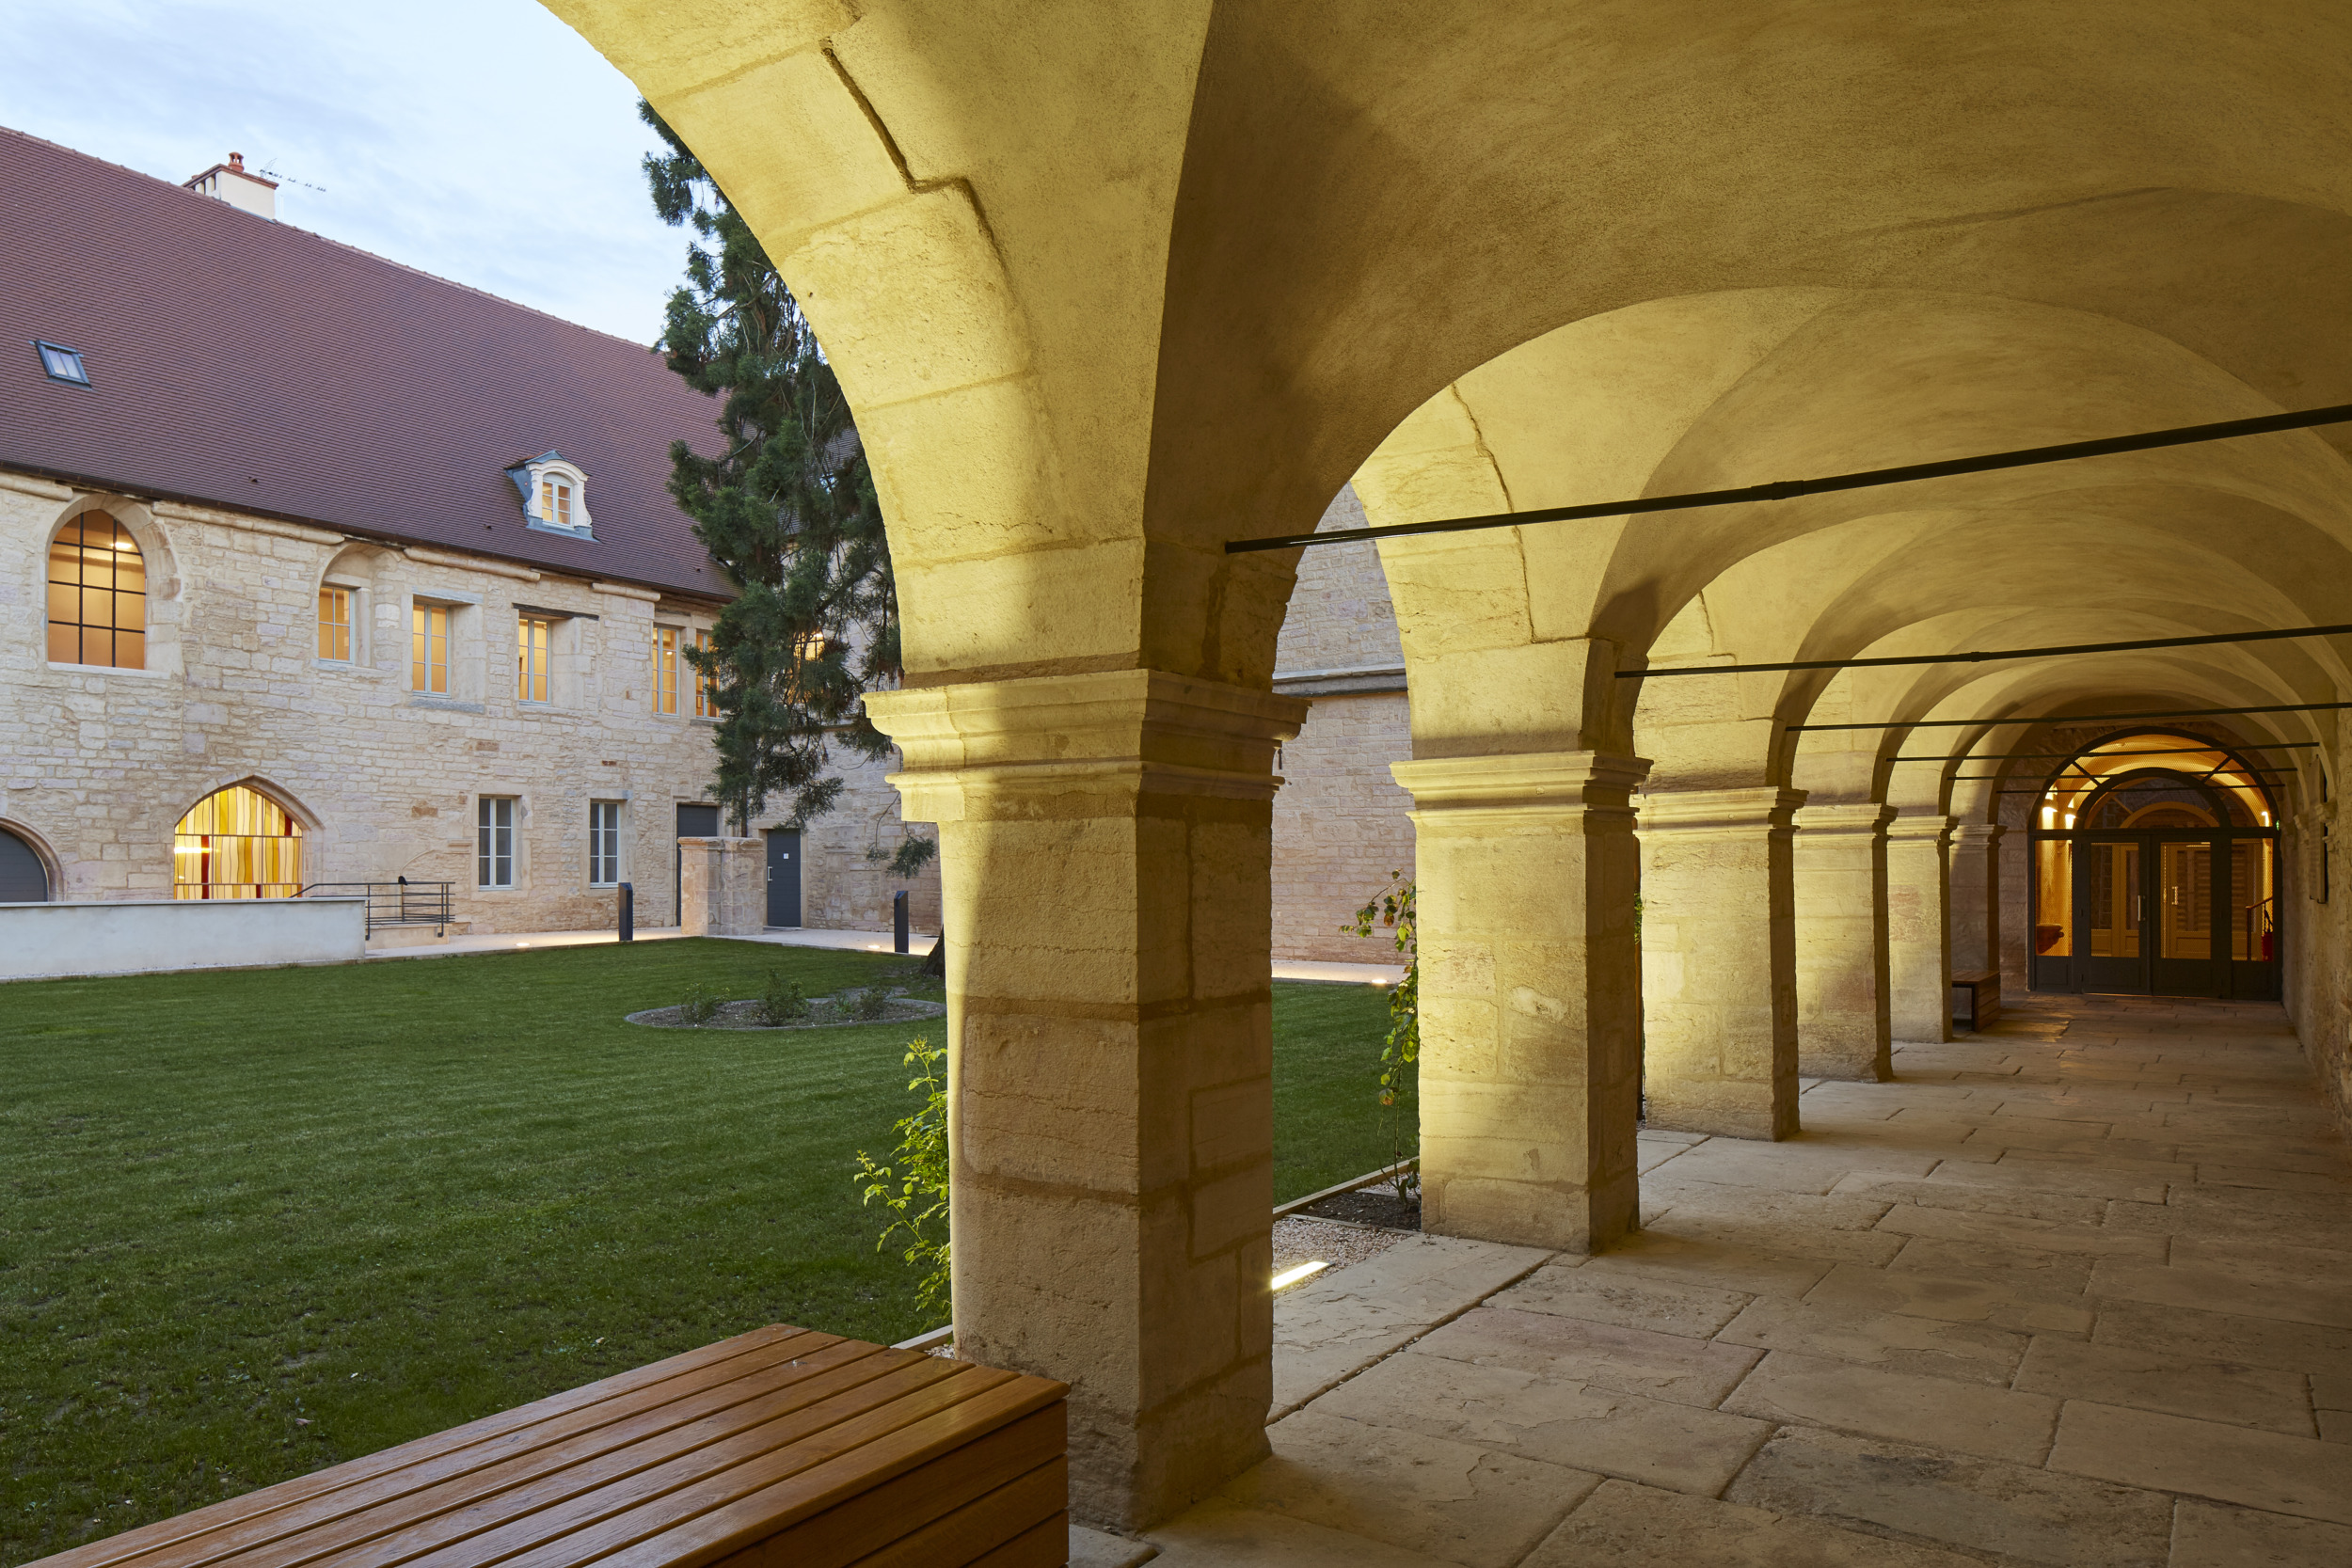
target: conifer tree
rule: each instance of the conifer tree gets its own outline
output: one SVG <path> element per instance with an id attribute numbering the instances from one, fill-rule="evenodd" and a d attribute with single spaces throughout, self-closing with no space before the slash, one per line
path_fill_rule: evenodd
<path id="1" fill-rule="evenodd" d="M 896 591 L 880 506 L 846 399 L 798 307 L 756 237 L 695 156 L 646 103 L 639 113 L 668 147 L 643 161 L 656 209 L 667 224 L 692 228 L 685 284 L 670 296 L 660 348 L 669 366 L 697 388 L 723 399 L 718 420 L 724 450 L 707 458 L 674 441 L 670 491 L 739 594 L 719 615 L 707 650 L 688 650 L 719 715 L 714 793 L 742 834 L 771 797 L 787 796 L 796 827 L 832 808 L 844 784 L 827 772 L 829 744 L 877 758 L 890 748 L 859 706 L 862 691 L 900 675 Z M 909 840 L 894 867 L 908 876 L 922 863 Z"/>

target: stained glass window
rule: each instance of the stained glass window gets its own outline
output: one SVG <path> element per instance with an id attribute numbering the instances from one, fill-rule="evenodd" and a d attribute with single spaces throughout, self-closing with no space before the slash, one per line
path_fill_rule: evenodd
<path id="1" fill-rule="evenodd" d="M 246 785 L 234 785 L 204 798 L 181 819 L 175 831 L 173 896 L 178 899 L 242 899 L 294 897 L 303 887 L 301 826 L 282 804 Z"/>

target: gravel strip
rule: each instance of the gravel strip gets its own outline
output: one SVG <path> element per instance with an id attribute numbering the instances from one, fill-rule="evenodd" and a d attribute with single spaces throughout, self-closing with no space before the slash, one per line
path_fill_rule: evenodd
<path id="1" fill-rule="evenodd" d="M 1320 1259 L 1330 1266 L 1296 1283 L 1300 1285 L 1327 1278 L 1330 1274 L 1350 1264 L 1375 1257 L 1407 1237 L 1408 1232 L 1375 1230 L 1291 1216 L 1273 1223 L 1273 1268 L 1276 1275 L 1301 1263 Z"/>

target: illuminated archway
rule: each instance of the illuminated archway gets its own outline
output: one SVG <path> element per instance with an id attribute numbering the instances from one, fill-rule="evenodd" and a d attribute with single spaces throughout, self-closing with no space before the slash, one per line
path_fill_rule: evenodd
<path id="1" fill-rule="evenodd" d="M 234 784 L 217 791 L 196 803 L 177 823 L 174 841 L 173 898 L 178 899 L 247 899 L 296 897 L 303 887 L 303 827 L 288 807 L 248 784 Z"/>

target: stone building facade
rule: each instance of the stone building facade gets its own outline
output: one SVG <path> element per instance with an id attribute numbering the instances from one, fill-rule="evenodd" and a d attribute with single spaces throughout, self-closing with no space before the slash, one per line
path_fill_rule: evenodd
<path id="1" fill-rule="evenodd" d="M 456 928 L 475 934 L 610 927 L 626 881 L 641 926 L 677 922 L 677 837 L 714 832 L 712 730 L 686 657 L 724 604 L 724 580 L 665 491 L 670 440 L 710 438 L 715 409 L 646 351 L 272 222 L 265 189 L 208 170 L 247 201 L 167 184 L 30 138 L 0 133 L 0 166 L 22 217 L 0 243 L 0 320 L 27 348 L 0 370 L 0 901 L 281 895 L 322 884 L 451 884 Z M 798 863 L 799 901 L 771 907 L 779 923 L 883 928 L 904 886 L 917 930 L 938 929 L 937 870 L 902 884 L 875 861 L 903 833 L 885 764 L 839 755 L 850 784 L 846 808 L 770 848 Z M 215 868 L 215 835 L 177 832 L 199 803 L 240 789 L 266 803 L 276 834 L 270 880 L 241 884 Z M 160 245 L 181 259 L 166 276 L 137 262 Z M 773 810 L 750 825 L 761 838 L 789 832 Z M 70 256 L 44 236 L 78 236 Z"/>

